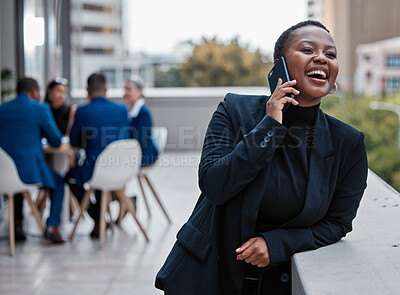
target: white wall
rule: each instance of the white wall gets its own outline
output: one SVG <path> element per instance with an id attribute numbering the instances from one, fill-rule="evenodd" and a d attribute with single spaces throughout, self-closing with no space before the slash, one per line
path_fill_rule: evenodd
<path id="1" fill-rule="evenodd" d="M 153 122 L 153 126 L 163 126 L 168 128 L 168 137 L 166 150 L 201 150 L 207 127 L 213 113 L 228 92 L 243 94 L 265 94 L 269 95 L 270 91 L 267 87 L 188 87 L 186 88 L 144 88 L 144 94 L 146 98 L 146 103 L 152 114 Z M 86 93 L 82 90 L 72 92 L 72 96 L 76 104 L 86 103 Z M 108 91 L 108 96 L 110 99 L 122 102 L 123 93 L 122 89 Z"/>

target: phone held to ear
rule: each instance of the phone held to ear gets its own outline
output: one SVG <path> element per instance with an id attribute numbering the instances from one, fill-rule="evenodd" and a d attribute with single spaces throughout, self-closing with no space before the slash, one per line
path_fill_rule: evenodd
<path id="1" fill-rule="evenodd" d="M 274 92 L 279 78 L 283 79 L 282 80 L 282 84 L 288 81 L 290 81 L 290 79 L 286 64 L 284 57 L 281 57 L 278 61 L 273 67 L 268 74 L 268 78 L 271 94 Z M 286 103 L 282 111 L 283 112 L 292 104 L 290 103 Z M 294 99 L 295 97 L 293 93 L 292 93 L 285 95 Z"/>

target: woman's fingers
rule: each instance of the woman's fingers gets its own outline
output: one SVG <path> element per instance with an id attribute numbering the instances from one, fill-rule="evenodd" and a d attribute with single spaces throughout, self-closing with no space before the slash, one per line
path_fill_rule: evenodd
<path id="1" fill-rule="evenodd" d="M 237 256 L 238 260 L 244 260 L 248 263 L 252 261 L 253 260 L 249 260 L 251 256 L 255 254 L 254 247 L 251 246 L 249 247 L 239 255 Z"/>
<path id="2" fill-rule="evenodd" d="M 249 256 L 249 257 L 244 260 L 246 263 L 251 263 L 251 264 L 255 261 L 257 260 L 257 255 L 253 253 Z"/>
<path id="3" fill-rule="evenodd" d="M 280 77 L 278 80 L 277 87 L 282 86 L 280 85 L 284 85 L 286 87 L 285 85 L 289 86 L 293 86 L 298 82 L 295 79 L 293 80 L 288 81 L 284 83 L 283 82 L 283 81 Z"/>
<path id="4" fill-rule="evenodd" d="M 240 254 L 236 256 L 238 260 L 243 260 L 247 263 L 258 266 L 259 267 L 263 267 L 269 264 L 269 253 L 267 244 L 264 239 L 260 237 L 250 239 L 235 251 Z"/>
<path id="5" fill-rule="evenodd" d="M 257 257 L 257 258 L 251 261 L 250 263 L 253 265 L 258 266 L 263 263 L 262 259 L 261 259 Z"/>
<path id="6" fill-rule="evenodd" d="M 279 77 L 278 82 L 274 91 L 274 93 L 280 90 L 281 89 L 289 88 L 293 88 L 294 90 L 293 86 L 297 84 L 297 81 L 295 80 L 291 80 L 284 83 L 283 84 L 281 77 L 280 79 Z"/>
<path id="7" fill-rule="evenodd" d="M 247 249 L 255 240 L 255 238 L 252 238 L 250 239 L 238 248 L 236 250 L 237 253 L 241 253 Z"/>
<path id="8" fill-rule="evenodd" d="M 282 111 L 286 103 L 290 103 L 297 106 L 298 102 L 294 99 L 288 96 L 291 94 L 298 95 L 300 92 L 292 86 L 296 85 L 297 81 L 293 80 L 283 83 L 281 77 L 278 80 L 277 86 L 269 99 L 266 104 L 266 115 L 271 117 L 280 123 L 282 123 Z"/>
<path id="9" fill-rule="evenodd" d="M 292 87 L 283 87 L 282 86 L 281 91 L 286 94 L 292 94 L 297 95 L 301 92 L 300 91 Z"/>
<path id="10" fill-rule="evenodd" d="M 274 92 L 272 94 L 270 100 L 275 101 L 273 100 L 278 100 L 282 98 L 288 94 L 293 93 L 291 94 L 298 95 L 300 92 L 298 90 L 293 87 L 298 82 L 295 80 L 293 80 L 283 83 L 281 78 L 279 78 L 278 81 L 277 85 Z"/>
<path id="11" fill-rule="evenodd" d="M 273 107 L 278 107 L 279 109 L 280 105 L 282 108 L 284 104 L 289 103 L 296 105 L 299 103 L 294 99 L 288 96 L 285 96 L 280 99 L 276 101 L 271 101 L 270 106 Z"/>

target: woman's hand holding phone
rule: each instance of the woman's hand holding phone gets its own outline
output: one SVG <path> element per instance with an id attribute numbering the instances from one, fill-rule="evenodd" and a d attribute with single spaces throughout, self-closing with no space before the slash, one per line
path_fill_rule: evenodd
<path id="1" fill-rule="evenodd" d="M 282 84 L 282 80 L 283 79 L 279 78 L 275 89 L 270 98 L 266 104 L 266 115 L 271 117 L 277 121 L 282 124 L 283 115 L 282 111 L 286 103 L 290 103 L 297 106 L 298 102 L 293 98 L 291 98 L 285 95 L 292 93 L 297 96 L 300 92 L 293 87 L 297 82 L 296 80 L 289 81 Z"/>

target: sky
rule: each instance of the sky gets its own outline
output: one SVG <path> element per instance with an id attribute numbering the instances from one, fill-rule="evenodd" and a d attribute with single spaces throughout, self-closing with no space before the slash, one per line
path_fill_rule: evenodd
<path id="1" fill-rule="evenodd" d="M 199 41 L 202 36 L 211 37 L 216 36 L 219 40 L 225 42 L 238 35 L 242 45 L 248 44 L 251 49 L 259 49 L 265 54 L 272 54 L 274 43 L 282 32 L 293 24 L 306 19 L 306 0 L 204 0 L 197 1 L 188 0 L 124 0 L 129 2 L 128 15 L 131 26 L 128 32 L 129 38 L 130 50 L 135 53 L 142 51 L 148 53 L 172 53 L 176 51 L 181 41 L 188 40 Z"/>

